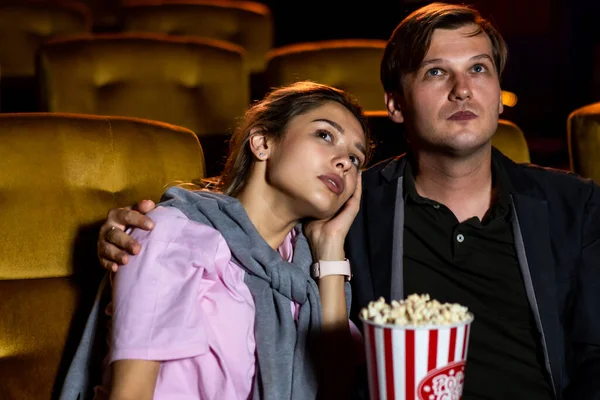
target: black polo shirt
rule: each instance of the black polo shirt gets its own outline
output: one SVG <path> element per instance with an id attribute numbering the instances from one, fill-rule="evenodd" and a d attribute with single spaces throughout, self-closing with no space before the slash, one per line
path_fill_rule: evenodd
<path id="1" fill-rule="evenodd" d="M 454 214 L 444 205 L 422 197 L 417 193 L 411 166 L 408 161 L 404 177 L 405 213 L 404 242 L 404 289 L 406 295 L 413 293 L 425 293 L 442 302 L 455 302 L 467 306 L 475 317 L 472 327 L 465 374 L 464 399 L 549 399 L 553 398 L 544 364 L 541 342 L 526 295 L 523 279 L 515 250 L 511 224 L 511 202 L 506 178 L 499 164 L 493 164 L 493 183 L 497 197 L 481 222 L 477 216 L 459 223 Z"/>

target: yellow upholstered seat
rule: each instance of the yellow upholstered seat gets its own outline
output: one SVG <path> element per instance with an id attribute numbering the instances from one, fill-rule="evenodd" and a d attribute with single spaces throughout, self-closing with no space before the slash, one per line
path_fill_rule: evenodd
<path id="1" fill-rule="evenodd" d="M 515 123 L 501 119 L 498 124 L 496 132 L 492 138 L 492 145 L 502 152 L 505 155 L 517 163 L 530 163 L 530 157 L 529 148 L 523 132 Z"/>
<path id="2" fill-rule="evenodd" d="M 115 31 L 119 29 L 120 20 L 119 13 L 120 6 L 123 0 L 77 0 L 75 1 L 83 2 L 91 11 L 93 19 L 93 28 L 95 32 Z"/>
<path id="3" fill-rule="evenodd" d="M 285 85 L 298 80 L 306 79 L 344 89 L 356 97 L 365 110 L 385 110 L 384 93 L 379 80 L 380 65 L 386 42 L 381 40 L 346 39 L 287 45 L 273 50 L 267 54 L 267 67 L 265 78 L 269 87 Z"/>
<path id="4" fill-rule="evenodd" d="M 57 377 L 61 374 L 69 361 L 82 329 L 81 319 L 74 318 L 79 307 L 91 303 L 98 282 L 91 278 L 103 272 L 96 259 L 97 228 L 109 209 L 132 204 L 146 197 L 158 201 L 166 185 L 179 180 L 192 181 L 204 177 L 204 163 L 202 150 L 196 137 L 191 131 L 170 125 L 136 119 L 65 114 L 26 113 L 22 114 L 0 114 L 0 208 L 3 214 L 0 223 L 0 399 L 49 399 Z M 65 355 L 65 348 L 70 348 L 70 354 Z"/>
<path id="5" fill-rule="evenodd" d="M 235 127 L 236 119 L 243 113 L 249 102 L 248 75 L 244 67 L 245 52 L 235 45 L 208 39 L 174 37 L 152 34 L 105 35 L 79 36 L 50 41 L 41 47 L 39 58 L 39 73 L 44 111 L 129 116 L 161 121 L 185 127 L 195 132 L 199 137 L 216 134 L 226 135 Z"/>
<path id="6" fill-rule="evenodd" d="M 567 123 L 570 164 L 572 171 L 584 177 L 589 178 L 600 184 L 600 102 L 591 104 L 575 110 L 569 115 Z"/>
<path id="7" fill-rule="evenodd" d="M 371 155 L 370 166 L 379 162 L 404 153 L 408 150 L 405 134 L 405 124 L 396 123 L 389 118 L 387 111 L 365 111 L 365 115 L 368 123 L 374 148 Z"/>
<path id="8" fill-rule="evenodd" d="M 248 55 L 247 61 L 250 72 L 255 73 L 263 72 L 265 65 L 265 55 L 271 48 L 273 44 L 273 21 L 271 13 L 267 6 L 258 2 L 248 1 L 194 0 L 170 0 L 166 1 L 156 0 L 132 0 L 124 1 L 121 9 L 123 21 L 123 30 L 127 32 L 148 32 L 163 33 L 173 35 L 187 35 L 212 38 L 237 44 L 246 50 Z"/>
<path id="9" fill-rule="evenodd" d="M 10 2 L 14 5 L 0 5 L 0 63 L 3 69 L 3 77 L 33 77 L 35 73 L 35 54 L 40 44 L 54 37 L 69 34 L 87 32 L 91 31 L 91 17 L 86 7 L 80 4 L 70 3 L 52 2 L 28 3 L 23 0 L 22 4 Z"/>

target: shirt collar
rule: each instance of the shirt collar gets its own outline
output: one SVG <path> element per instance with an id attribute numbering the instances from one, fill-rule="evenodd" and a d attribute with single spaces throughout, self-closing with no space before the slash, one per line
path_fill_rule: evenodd
<path id="1" fill-rule="evenodd" d="M 495 196 L 493 204 L 486 214 L 483 220 L 494 220 L 508 215 L 511 203 L 510 188 L 507 174 L 500 162 L 494 157 L 492 157 L 492 171 L 493 187 L 495 192 Z M 403 193 L 405 202 L 408 199 L 418 204 L 432 205 L 437 207 L 441 204 L 431 199 L 422 197 L 416 190 L 414 172 L 414 158 L 409 151 L 406 155 L 406 164 L 403 177 Z"/>

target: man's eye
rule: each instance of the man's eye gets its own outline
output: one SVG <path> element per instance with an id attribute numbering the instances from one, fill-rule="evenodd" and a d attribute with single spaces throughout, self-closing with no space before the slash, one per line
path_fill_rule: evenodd
<path id="1" fill-rule="evenodd" d="M 483 72 L 485 72 L 487 70 L 485 66 L 481 64 L 475 64 L 477 65 L 473 66 L 473 71 L 478 73 Z"/>
<path id="2" fill-rule="evenodd" d="M 427 71 L 427 75 L 432 76 L 440 76 L 442 74 L 442 70 L 438 68 L 433 68 Z"/>

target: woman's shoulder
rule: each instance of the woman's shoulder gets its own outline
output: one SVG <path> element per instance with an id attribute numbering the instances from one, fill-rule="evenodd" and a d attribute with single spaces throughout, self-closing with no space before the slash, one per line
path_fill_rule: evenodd
<path id="1" fill-rule="evenodd" d="M 134 229 L 131 233 L 132 237 L 141 243 L 151 241 L 168 243 L 196 249 L 207 249 L 225 251 L 229 252 L 228 246 L 220 232 L 211 226 L 200 222 L 189 219 L 182 211 L 175 207 L 160 205 L 146 215 L 154 221 L 154 228 L 149 231 L 139 229 Z"/>
<path id="2" fill-rule="evenodd" d="M 231 254 L 221 234 L 211 227 L 191 220 L 176 208 L 159 206 L 148 214 L 154 221 L 156 226 L 150 231 L 137 230 L 145 238 L 140 241 L 141 251 L 130 259 L 129 265 L 119 268 L 115 275 L 113 295 L 114 308 L 112 342 L 110 362 L 121 359 L 170 360 L 193 357 L 206 353 L 211 336 L 211 330 L 204 329 L 215 322 L 199 306 L 203 300 L 215 298 L 222 300 L 228 287 L 238 287 L 230 283 L 225 285 L 226 279 L 235 279 L 235 284 L 243 283 L 243 279 L 229 273 Z"/>

